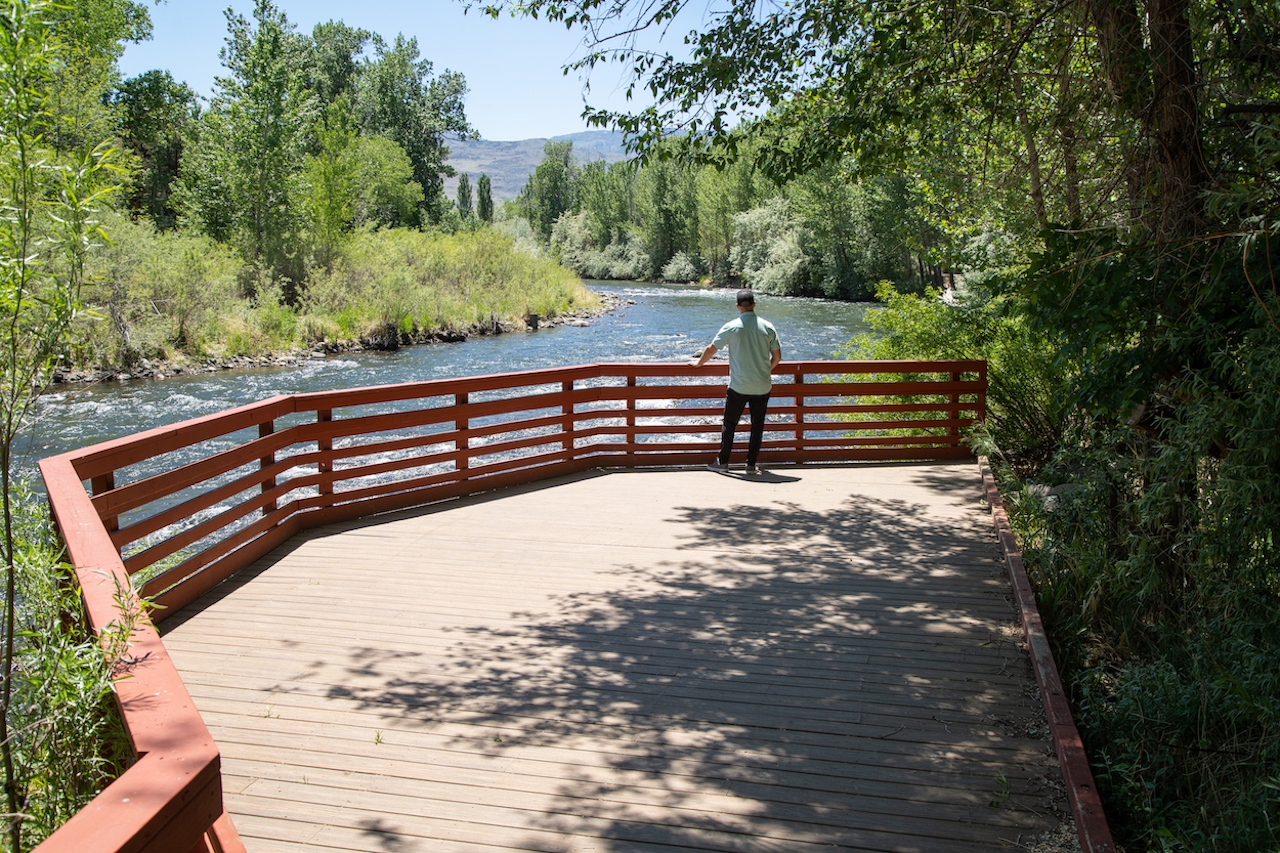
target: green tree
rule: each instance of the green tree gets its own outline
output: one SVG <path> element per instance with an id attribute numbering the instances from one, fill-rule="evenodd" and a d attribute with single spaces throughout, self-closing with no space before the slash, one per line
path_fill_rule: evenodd
<path id="1" fill-rule="evenodd" d="M 517 207 L 543 241 L 549 240 L 555 221 L 564 213 L 573 211 L 575 204 L 575 187 L 576 165 L 573 158 L 571 141 L 556 142 L 548 141 L 544 147 L 544 157 L 526 183 L 516 201 Z"/>
<path id="2" fill-rule="evenodd" d="M 111 93 L 110 102 L 119 111 L 120 135 L 125 147 L 139 157 L 140 166 L 126 199 L 131 212 L 149 217 L 157 228 L 166 229 L 176 226 L 177 214 L 171 203 L 172 186 L 179 172 L 185 136 L 198 115 L 196 95 L 190 87 L 173 79 L 169 72 L 154 70 L 124 81 Z"/>
<path id="3" fill-rule="evenodd" d="M 602 161 L 592 161 L 577 173 L 577 197 L 579 206 L 587 215 L 592 240 L 597 247 L 602 249 L 612 243 L 623 240 L 626 232 L 639 221 L 636 198 L 638 169 L 633 162 L 621 162 L 610 165 Z"/>
<path id="4" fill-rule="evenodd" d="M 190 170 L 183 170 L 186 207 L 202 224 L 207 233 L 220 239 L 233 234 L 245 260 L 284 285 L 287 299 L 302 280 L 301 210 L 296 202 L 307 140 L 315 115 L 315 97 L 306 87 L 303 68 L 306 46 L 284 14 L 269 0 L 256 0 L 252 21 L 227 10 L 228 36 L 220 57 L 229 74 L 216 79 L 216 93 L 193 141 L 197 150 Z"/>
<path id="5" fill-rule="evenodd" d="M 457 209 L 459 213 L 464 220 L 471 218 L 473 214 L 473 203 L 472 192 L 469 178 L 466 172 L 459 173 L 459 179 L 456 196 Z"/>
<path id="6" fill-rule="evenodd" d="M 15 523 L 14 440 L 24 428 L 33 402 L 49 381 L 78 304 L 85 252 L 98 235 L 90 220 L 93 207 L 102 200 L 101 184 L 112 150 L 103 145 L 67 164 L 59 164 L 43 146 L 42 131 L 51 124 L 49 90 L 56 83 L 46 16 L 55 9 L 39 0 L 13 0 L 0 8 L 0 202 L 6 214 L 0 218 L 0 316 L 5 332 L 0 350 L 0 468 L 3 535 L 0 539 L 5 576 L 0 673 L 0 760 L 3 764 L 7 833 L 10 850 L 23 851 L 23 823 L 31 790 L 30 768 L 22 766 L 17 749 L 28 735 L 15 727 L 15 680 L 20 674 L 15 662 L 18 641 L 19 569 Z"/>
<path id="7" fill-rule="evenodd" d="M 139 42 L 151 38 L 152 27 L 146 4 L 132 0 L 77 0 L 77 2 L 52 4 L 42 13 L 50 29 L 50 42 L 59 60 L 51 70 L 47 92 L 49 104 L 46 140 L 56 151 L 65 152 L 90 150 L 100 141 L 112 135 L 116 118 L 111 109 L 109 94 L 118 81 L 117 61 L 123 52 L 125 42 Z"/>
<path id="8" fill-rule="evenodd" d="M 708 165 L 699 170 L 696 180 L 698 215 L 698 240 L 699 252 L 706 261 L 713 280 L 722 282 L 729 271 L 729 257 L 734 245 L 734 216 L 753 208 L 758 198 L 751 163 L 743 157 L 728 164 Z"/>
<path id="9" fill-rule="evenodd" d="M 421 187 L 412 180 L 412 166 L 404 149 L 386 137 L 357 135 L 348 96 L 340 95 L 326 110 L 323 122 L 315 130 L 321 151 L 306 158 L 303 175 L 302 205 L 307 217 L 313 260 L 327 270 L 332 266 L 352 230 L 364 225 L 391 226 L 417 225 L 422 196 Z"/>
<path id="10" fill-rule="evenodd" d="M 385 136 L 397 142 L 407 153 L 413 166 L 413 178 L 424 190 L 426 219 L 437 222 L 448 204 L 443 193 L 443 176 L 455 174 L 446 161 L 449 151 L 444 139 L 449 133 L 464 138 L 475 134 L 465 118 L 464 102 L 467 90 L 464 76 L 447 70 L 437 77 L 432 77 L 433 63 L 420 57 L 416 39 L 397 35 L 391 46 L 378 36 L 372 38 L 375 56 L 364 61 L 359 77 L 356 102 L 360 125 L 365 133 Z"/>
<path id="11" fill-rule="evenodd" d="M 659 270 L 679 252 L 697 252 L 698 221 L 696 183 L 696 172 L 684 162 L 674 159 L 654 159 L 638 175 L 638 216 L 645 243 L 650 251 L 650 266 Z"/>
<path id="12" fill-rule="evenodd" d="M 312 30 L 310 46 L 310 57 L 306 67 L 311 89 L 315 92 L 318 102 L 325 107 L 344 95 L 354 100 L 361 68 L 360 57 L 373 37 L 372 33 L 363 29 L 353 28 L 340 21 L 331 21 L 318 24 Z"/>
<path id="13" fill-rule="evenodd" d="M 357 188 L 357 164 L 353 155 L 357 137 L 349 99 L 343 94 L 327 107 L 316 132 L 320 150 L 315 156 L 307 156 L 303 170 L 304 188 L 300 198 L 308 220 L 312 253 L 317 264 L 330 269 L 344 238 L 354 223 Z"/>
<path id="14" fill-rule="evenodd" d="M 493 222 L 493 204 L 490 178 L 482 172 L 477 183 L 477 215 L 481 221 L 489 223 Z"/>

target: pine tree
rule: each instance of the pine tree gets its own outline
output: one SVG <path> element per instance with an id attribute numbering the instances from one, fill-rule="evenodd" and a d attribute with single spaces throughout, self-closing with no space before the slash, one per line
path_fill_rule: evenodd
<path id="1" fill-rule="evenodd" d="M 477 212 L 478 216 L 483 222 L 493 222 L 493 204 L 491 192 L 491 183 L 488 175 L 482 173 L 478 180 L 477 187 L 478 191 L 477 206 Z"/>
<path id="2" fill-rule="evenodd" d="M 456 198 L 457 202 L 457 209 L 463 219 L 469 219 L 473 213 L 473 205 L 472 192 L 468 173 L 462 172 L 459 176 Z"/>

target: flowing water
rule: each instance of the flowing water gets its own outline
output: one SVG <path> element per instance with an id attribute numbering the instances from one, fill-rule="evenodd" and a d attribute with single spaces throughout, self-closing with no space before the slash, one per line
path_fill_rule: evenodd
<path id="1" fill-rule="evenodd" d="M 306 360 L 298 366 L 184 375 L 165 379 L 99 383 L 91 386 L 59 386 L 43 398 L 37 420 L 18 447 L 20 468 L 33 473 L 38 458 L 282 394 L 604 362 L 666 362 L 687 360 L 709 342 L 720 325 L 735 316 L 734 291 L 635 283 L 587 282 L 594 291 L 616 293 L 624 302 L 618 310 L 593 320 L 588 327 L 560 327 L 488 337 L 475 337 L 461 343 L 415 346 L 391 353 L 361 353 Z M 827 359 L 852 336 L 868 330 L 862 321 L 866 305 L 817 300 L 761 297 L 758 312 L 777 326 L 785 359 Z"/>

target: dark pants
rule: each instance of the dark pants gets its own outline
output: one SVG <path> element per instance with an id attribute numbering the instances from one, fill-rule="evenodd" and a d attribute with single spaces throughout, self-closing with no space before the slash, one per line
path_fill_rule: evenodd
<path id="1" fill-rule="evenodd" d="M 727 392 L 724 414 L 721 442 L 718 458 L 720 465 L 728 463 L 737 425 L 745 407 L 750 406 L 751 428 L 746 463 L 751 466 L 756 463 L 762 441 L 767 405 L 770 394 L 754 395 L 743 395 L 730 388 Z"/>

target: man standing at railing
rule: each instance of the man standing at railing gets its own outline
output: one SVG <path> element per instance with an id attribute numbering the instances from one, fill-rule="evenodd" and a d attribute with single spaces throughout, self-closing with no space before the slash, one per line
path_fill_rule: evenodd
<path id="1" fill-rule="evenodd" d="M 752 475 L 761 474 L 757 461 L 762 440 L 766 409 L 772 385 L 771 372 L 781 361 L 781 351 L 776 329 L 770 322 L 756 316 L 754 293 L 750 290 L 738 290 L 736 302 L 739 316 L 722 327 L 713 340 L 690 364 L 695 367 L 704 366 L 722 347 L 729 350 L 730 376 L 725 405 L 720 451 L 716 460 L 708 465 L 709 470 L 722 473 L 727 471 L 735 431 L 744 409 L 749 406 L 751 426 L 746 463 L 746 473 Z"/>

